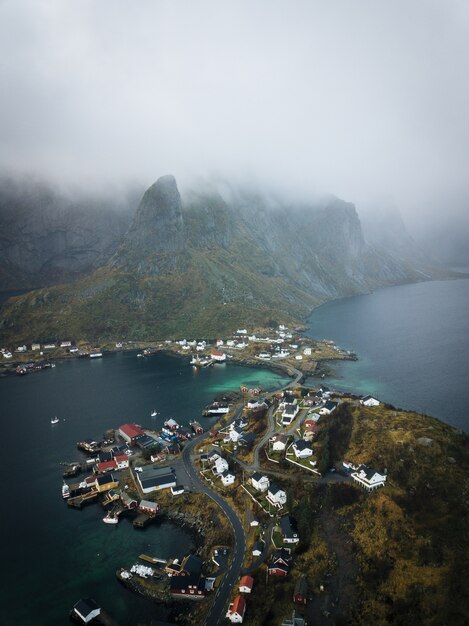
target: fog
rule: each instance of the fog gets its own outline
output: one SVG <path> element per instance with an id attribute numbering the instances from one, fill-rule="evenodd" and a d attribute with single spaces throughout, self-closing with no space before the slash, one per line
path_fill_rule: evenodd
<path id="1" fill-rule="evenodd" d="M 183 185 L 200 176 L 253 182 L 300 197 L 315 192 L 331 192 L 362 207 L 374 207 L 383 195 L 391 199 L 415 229 L 442 211 L 465 214 L 469 196 L 467 169 L 469 148 L 469 3 L 465 0 L 408 0 L 240 1 L 232 2 L 81 0 L 0 0 L 0 168 L 5 172 L 30 172 L 62 184 L 83 186 L 149 184 L 160 175 L 172 172 Z"/>

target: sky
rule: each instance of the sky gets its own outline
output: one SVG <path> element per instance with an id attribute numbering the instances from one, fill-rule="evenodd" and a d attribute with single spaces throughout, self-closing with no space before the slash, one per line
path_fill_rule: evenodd
<path id="1" fill-rule="evenodd" d="M 380 198 L 391 199 L 408 219 L 422 222 L 445 204 L 448 211 L 466 212 L 469 196 L 469 0 L 238 0 L 234 1 L 92 0 L 0 0 L 0 171 L 33 173 L 60 183 L 86 186 L 152 182 L 162 174 L 172 173 L 183 183 L 199 176 L 219 176 L 236 181 L 250 180 L 297 195 L 328 191 L 366 208 L 380 203 Z"/>

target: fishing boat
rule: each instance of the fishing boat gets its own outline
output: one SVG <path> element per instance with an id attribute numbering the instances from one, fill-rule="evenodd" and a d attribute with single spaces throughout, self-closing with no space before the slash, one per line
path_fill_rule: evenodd
<path id="1" fill-rule="evenodd" d="M 58 417 L 56 416 L 53 418 L 51 418 L 51 424 L 56 424 L 60 421 Z"/>
<path id="2" fill-rule="evenodd" d="M 151 413 L 151 417 L 156 417 L 158 414 L 156 410 L 154 409 Z"/>
<path id="3" fill-rule="evenodd" d="M 68 485 L 64 482 L 62 488 L 62 496 L 64 499 L 68 499 L 70 496 L 70 489 Z"/>
<path id="4" fill-rule="evenodd" d="M 102 357 L 102 352 L 94 352 L 89 354 L 89 358 L 98 358 Z"/>
<path id="5" fill-rule="evenodd" d="M 103 519 L 102 517 L 102 521 L 107 524 L 117 524 L 118 522 L 118 517 L 110 514 L 107 514 Z"/>

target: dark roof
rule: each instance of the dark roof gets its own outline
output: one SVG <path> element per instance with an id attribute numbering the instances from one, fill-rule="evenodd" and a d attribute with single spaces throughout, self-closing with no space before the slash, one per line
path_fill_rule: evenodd
<path id="1" fill-rule="evenodd" d="M 334 409 L 338 406 L 338 403 L 336 402 L 331 401 L 327 401 L 324 406 L 324 407 L 330 411 Z"/>
<path id="2" fill-rule="evenodd" d="M 198 557 L 194 555 L 190 554 L 184 559 L 181 565 L 184 570 L 190 573 L 196 573 L 200 574 L 203 564 L 203 560 Z"/>
<path id="3" fill-rule="evenodd" d="M 360 465 L 357 471 L 359 472 L 364 471 L 367 479 L 370 480 L 377 472 L 377 471 L 364 465 Z"/>
<path id="4" fill-rule="evenodd" d="M 293 415 L 297 409 L 297 405 L 290 405 L 290 404 L 286 406 L 284 410 L 284 413 L 288 415 Z"/>
<path id="5" fill-rule="evenodd" d="M 311 445 L 303 439 L 300 439 L 295 442 L 295 446 L 297 450 L 301 451 L 307 449 L 311 449 Z"/>
<path id="6" fill-rule="evenodd" d="M 291 562 L 291 555 L 290 551 L 284 548 L 279 548 L 277 549 L 276 549 L 273 556 L 273 560 L 275 561 L 279 559 L 283 560 L 284 562 L 289 563 Z"/>
<path id="7" fill-rule="evenodd" d="M 279 486 L 275 484 L 271 484 L 269 487 L 268 491 L 273 495 L 274 495 L 280 491 L 283 491 Z"/>
<path id="8" fill-rule="evenodd" d="M 292 537 L 296 534 L 297 535 L 298 533 L 296 520 L 289 515 L 281 516 L 280 522 L 280 526 L 282 531 L 283 536 Z"/>
<path id="9" fill-rule="evenodd" d="M 113 459 L 113 455 L 112 451 L 108 452 L 102 451 L 100 451 L 98 455 L 99 461 L 101 462 L 105 462 L 109 461 Z"/>
<path id="10" fill-rule="evenodd" d="M 85 598 L 80 600 L 74 605 L 73 609 L 82 616 L 86 618 L 90 613 L 100 608 L 94 600 L 90 598 Z"/>
<path id="11" fill-rule="evenodd" d="M 193 572 L 188 575 L 176 575 L 170 577 L 170 588 L 171 592 L 178 591 L 182 589 L 186 589 L 190 586 L 195 586 L 199 590 L 205 590 L 205 579 L 199 575 L 201 574 Z"/>
<path id="12" fill-rule="evenodd" d="M 257 541 L 254 543 L 253 550 L 253 551 L 258 550 L 261 552 L 263 552 L 265 544 L 261 541 Z"/>
<path id="13" fill-rule="evenodd" d="M 105 474 L 96 478 L 98 485 L 103 485 L 107 484 L 111 482 L 115 482 L 115 480 L 112 474 Z"/>
<path id="14" fill-rule="evenodd" d="M 254 433 L 252 432 L 246 432 L 248 433 L 243 433 L 240 438 L 240 441 L 245 443 L 246 444 L 252 443 L 255 439 L 256 437 Z"/>
<path id="15" fill-rule="evenodd" d="M 251 478 L 256 481 L 259 481 L 262 477 L 263 476 L 262 473 L 258 472 L 254 472 L 254 473 Z"/>
<path id="16" fill-rule="evenodd" d="M 145 434 L 138 437 L 137 437 L 136 441 L 138 446 L 139 447 L 143 449 L 148 449 L 157 445 L 157 444 L 156 440 L 148 435 Z"/>

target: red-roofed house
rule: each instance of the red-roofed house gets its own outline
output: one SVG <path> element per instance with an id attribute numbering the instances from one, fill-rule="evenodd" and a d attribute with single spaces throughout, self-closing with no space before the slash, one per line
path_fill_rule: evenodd
<path id="1" fill-rule="evenodd" d="M 220 362 L 224 362 L 226 359 L 226 354 L 223 352 L 219 350 L 213 350 L 210 355 L 212 360 L 215 361 Z"/>
<path id="2" fill-rule="evenodd" d="M 136 440 L 140 436 L 145 433 L 135 424 L 125 424 L 120 426 L 118 431 L 120 436 L 128 443 L 135 446 Z"/>
<path id="3" fill-rule="evenodd" d="M 245 593 L 251 593 L 253 587 L 254 581 L 254 579 L 250 576 L 246 575 L 241 578 L 239 586 L 239 591 Z"/>
<path id="4" fill-rule="evenodd" d="M 129 462 L 128 455 L 124 454 L 120 454 L 122 455 L 116 455 L 114 458 L 115 461 L 118 469 L 124 469 L 129 467 Z"/>
<path id="5" fill-rule="evenodd" d="M 237 596 L 234 601 L 229 610 L 227 614 L 228 619 L 233 623 L 242 623 L 244 617 L 246 606 L 246 599 L 242 596 Z"/>
<path id="6" fill-rule="evenodd" d="M 115 460 L 113 459 L 114 460 L 98 463 L 96 464 L 95 469 L 96 473 L 100 474 L 104 474 L 112 471 L 117 469 L 117 464 Z"/>

